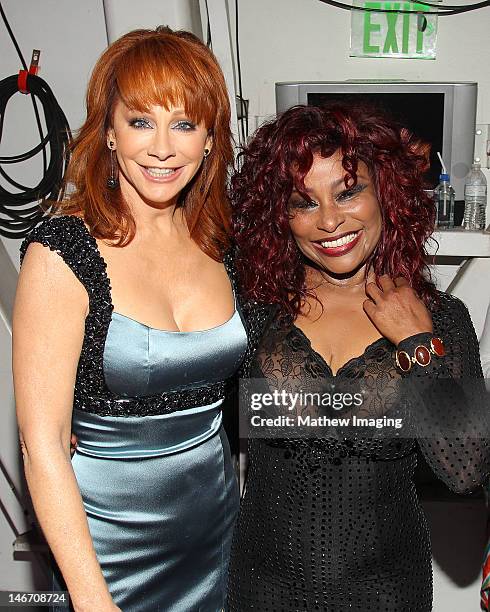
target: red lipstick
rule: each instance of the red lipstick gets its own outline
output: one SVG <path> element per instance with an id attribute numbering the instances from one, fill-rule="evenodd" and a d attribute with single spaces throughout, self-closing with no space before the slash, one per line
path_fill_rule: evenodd
<path id="1" fill-rule="evenodd" d="M 317 242 L 313 243 L 315 247 L 323 254 L 327 256 L 334 257 L 338 257 L 343 255 L 351 251 L 356 245 L 359 241 L 361 236 L 361 231 L 359 230 L 354 238 L 349 242 L 343 245 L 334 247 L 324 247 L 321 243 Z M 330 241 L 324 240 L 322 241 L 324 244 Z M 338 239 L 342 237 L 341 235 L 335 238 Z M 354 232 L 350 232 L 343 235 L 347 235 Z M 331 240 L 332 243 L 336 240 Z"/>

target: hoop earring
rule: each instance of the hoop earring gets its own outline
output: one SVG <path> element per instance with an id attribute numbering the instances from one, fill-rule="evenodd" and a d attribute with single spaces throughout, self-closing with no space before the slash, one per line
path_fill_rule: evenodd
<path id="1" fill-rule="evenodd" d="M 110 154 L 110 164 L 111 170 L 110 175 L 107 179 L 106 184 L 108 188 L 112 190 L 116 189 L 119 185 L 119 181 L 116 175 L 115 171 L 114 152 L 113 148 L 114 142 L 110 140 L 109 144 Z"/>

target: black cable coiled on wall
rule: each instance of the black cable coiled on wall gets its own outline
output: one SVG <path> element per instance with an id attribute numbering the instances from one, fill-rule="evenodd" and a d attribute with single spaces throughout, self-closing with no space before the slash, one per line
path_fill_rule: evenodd
<path id="1" fill-rule="evenodd" d="M 0 175 L 19 192 L 11 192 L 0 185 L 0 235 L 7 238 L 24 238 L 42 218 L 45 214 L 45 210 L 41 205 L 42 200 L 57 200 L 62 197 L 62 181 L 69 159 L 69 148 L 71 141 L 71 134 L 68 122 L 52 91 L 46 82 L 38 76 L 30 74 L 27 77 L 27 88 L 30 95 L 38 99 L 43 108 L 47 133 L 44 138 L 39 120 L 38 125 L 41 137 L 39 144 L 29 151 L 18 155 L 8 156 L 0 156 Z M 19 163 L 27 160 L 41 152 L 43 156 L 43 175 L 39 183 L 33 187 L 26 186 L 16 181 L 7 174 L 2 165 Z M 13 75 L 0 81 L 0 143 L 3 132 L 6 107 L 11 97 L 18 93 L 18 75 Z M 50 151 L 49 164 L 47 164 L 46 153 L 47 144 Z M 37 202 L 32 206 L 27 206 L 32 202 Z"/>

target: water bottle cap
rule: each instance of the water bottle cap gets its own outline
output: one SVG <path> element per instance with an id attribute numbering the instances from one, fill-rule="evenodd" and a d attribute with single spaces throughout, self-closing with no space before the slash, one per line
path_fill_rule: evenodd
<path id="1" fill-rule="evenodd" d="M 475 161 L 472 165 L 472 169 L 481 169 L 481 165 L 480 161 Z"/>
<path id="2" fill-rule="evenodd" d="M 449 175 L 447 174 L 441 173 L 439 179 L 441 181 L 449 181 L 450 179 Z"/>

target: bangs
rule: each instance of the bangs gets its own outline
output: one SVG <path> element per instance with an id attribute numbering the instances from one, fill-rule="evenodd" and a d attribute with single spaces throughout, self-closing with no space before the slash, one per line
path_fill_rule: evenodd
<path id="1" fill-rule="evenodd" d="M 212 85 L 213 81 L 213 68 L 198 48 L 190 50 L 188 40 L 184 46 L 177 40 L 154 40 L 144 41 L 125 52 L 117 66 L 115 78 L 117 94 L 126 106 L 133 110 L 148 112 L 151 106 L 162 106 L 167 110 L 174 108 L 183 107 L 186 114 L 195 123 L 203 123 L 208 130 L 213 126 L 218 104 Z"/>
<path id="2" fill-rule="evenodd" d="M 364 161 L 364 157 L 359 149 L 359 144 L 355 139 L 350 142 L 343 142 L 340 136 L 336 130 L 321 130 L 320 126 L 316 132 L 296 137 L 290 142 L 288 166 L 290 175 L 293 180 L 294 187 L 303 197 L 307 197 L 305 180 L 313 165 L 315 156 L 319 156 L 323 158 L 329 158 L 339 150 L 342 166 L 345 172 L 344 181 L 346 188 L 355 186 L 358 180 L 357 171 L 359 161 Z M 365 161 L 370 173 L 369 159 Z"/>
<path id="3" fill-rule="evenodd" d="M 288 149 L 286 162 L 290 174 L 293 179 L 293 183 L 298 192 L 305 196 L 305 187 L 304 180 L 313 166 L 315 154 L 325 159 L 331 156 L 340 149 L 344 159 L 346 154 L 342 151 L 341 144 L 336 137 L 332 138 L 332 134 L 322 129 L 323 126 L 315 126 L 316 129 L 304 134 L 300 134 L 296 133 L 292 134 Z"/>

